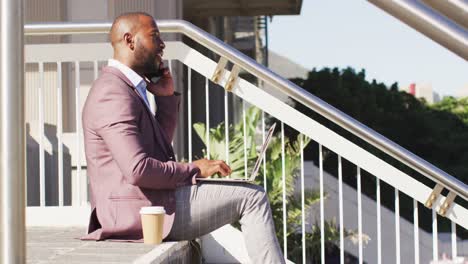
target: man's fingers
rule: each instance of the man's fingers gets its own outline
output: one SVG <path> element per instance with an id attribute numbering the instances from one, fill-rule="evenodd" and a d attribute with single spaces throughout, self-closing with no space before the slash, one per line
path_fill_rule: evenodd
<path id="1" fill-rule="evenodd" d="M 202 174 L 207 176 L 208 177 L 218 173 L 223 176 L 227 176 L 231 174 L 231 169 L 224 161 L 220 160 L 212 160 L 202 159 L 200 160 L 195 161 L 196 163 L 200 163 L 200 167 L 204 168 Z"/>
<path id="2" fill-rule="evenodd" d="M 218 173 L 223 176 L 227 176 L 228 175 L 228 171 L 225 170 L 221 165 L 222 164 L 212 164 L 211 168 L 210 166 L 211 172 L 210 174 L 213 175 L 217 173 Z"/>
<path id="3" fill-rule="evenodd" d="M 216 173 L 220 173 L 222 176 L 226 176 L 228 175 L 228 171 L 224 169 L 222 165 L 220 164 L 214 166 L 216 171 Z"/>
<path id="4" fill-rule="evenodd" d="M 220 171 L 223 177 L 224 176 L 228 176 L 229 174 L 229 170 L 228 170 L 222 166 L 220 166 Z"/>
<path id="5" fill-rule="evenodd" d="M 162 71 L 163 75 L 168 76 L 166 75 L 170 75 L 170 69 L 168 67 L 164 67 L 163 69 L 162 67 Z"/>
<path id="6" fill-rule="evenodd" d="M 231 174 L 231 170 L 229 166 L 223 161 L 220 165 L 222 169 L 226 172 L 226 176 L 230 174 Z"/>
<path id="7" fill-rule="evenodd" d="M 231 169 L 224 161 L 220 160 L 217 160 L 214 162 L 218 165 L 223 166 L 221 167 L 229 173 L 229 174 L 231 173 Z"/>

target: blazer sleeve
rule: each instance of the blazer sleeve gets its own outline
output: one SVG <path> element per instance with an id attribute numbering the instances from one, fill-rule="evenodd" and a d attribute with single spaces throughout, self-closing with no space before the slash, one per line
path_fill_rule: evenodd
<path id="1" fill-rule="evenodd" d="M 145 188 L 154 189 L 174 189 L 179 186 L 191 184 L 194 177 L 199 173 L 199 169 L 192 163 L 180 163 L 172 161 L 163 162 L 151 157 L 145 151 L 143 145 L 144 140 L 138 126 L 138 122 L 142 111 L 138 104 L 138 100 L 130 94 L 130 90 L 125 87 L 114 87 L 106 89 L 102 87 L 100 99 L 95 106 L 94 118 L 97 135 L 101 136 L 122 173 L 125 181 L 130 184 Z"/>
<path id="2" fill-rule="evenodd" d="M 180 103 L 181 94 L 176 92 L 171 96 L 155 96 L 156 110 L 155 116 L 158 122 L 164 131 L 168 138 L 168 142 L 172 142 L 174 136 L 177 123 Z"/>

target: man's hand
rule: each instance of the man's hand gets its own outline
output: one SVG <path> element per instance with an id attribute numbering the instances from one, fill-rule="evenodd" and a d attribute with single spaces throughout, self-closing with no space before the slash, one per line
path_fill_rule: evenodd
<path id="1" fill-rule="evenodd" d="M 174 93 L 174 82 L 172 76 L 168 67 L 164 67 L 164 66 L 163 62 L 162 64 L 161 62 L 159 72 L 152 74 L 154 75 L 146 76 L 149 81 L 150 79 L 156 77 L 161 77 L 156 82 L 156 83 L 151 82 L 147 82 L 147 88 L 153 95 L 158 96 L 172 96 Z"/>
<path id="2" fill-rule="evenodd" d="M 231 169 L 224 161 L 220 160 L 213 160 L 201 159 L 193 162 L 200 170 L 200 175 L 202 178 L 206 178 L 218 173 L 222 176 L 227 176 L 231 173 Z"/>

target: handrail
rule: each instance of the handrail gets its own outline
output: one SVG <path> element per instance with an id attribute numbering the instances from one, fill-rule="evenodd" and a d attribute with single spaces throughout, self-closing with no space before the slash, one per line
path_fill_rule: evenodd
<path id="1" fill-rule="evenodd" d="M 181 33 L 205 46 L 209 48 L 214 52 L 223 57 L 264 81 L 268 83 L 278 90 L 286 94 L 349 131 L 389 155 L 436 182 L 441 184 L 446 188 L 454 192 L 463 199 L 468 200 L 468 186 L 459 180 L 390 140 L 341 111 L 306 91 L 302 88 L 283 78 L 239 51 L 227 45 L 223 42 L 215 37 L 192 24 L 186 21 L 178 20 L 158 20 L 157 23 L 161 32 L 166 33 Z M 49 23 L 45 24 L 33 24 L 25 25 L 24 31 L 27 36 L 48 35 L 87 34 L 99 34 L 108 33 L 111 23 Z"/>
<path id="2" fill-rule="evenodd" d="M 424 3 L 443 15 L 449 18 L 458 24 L 468 30 L 468 21 L 466 17 L 468 12 L 468 1 L 452 0 L 445 1 L 433 0 L 422 0 Z"/>
<path id="3" fill-rule="evenodd" d="M 442 15 L 434 10 L 433 7 L 428 6 L 420 1 L 412 0 L 367 0 L 376 6 L 430 38 L 464 59 L 468 61 L 468 32 L 461 24 L 457 24 L 453 19 L 457 19 L 457 13 L 446 14 Z M 464 5 L 451 7 L 461 13 L 465 12 L 463 20 L 466 21 L 466 10 L 463 12 Z M 441 3 L 449 2 L 437 0 L 437 4 L 430 4 L 438 7 L 447 6 Z"/>

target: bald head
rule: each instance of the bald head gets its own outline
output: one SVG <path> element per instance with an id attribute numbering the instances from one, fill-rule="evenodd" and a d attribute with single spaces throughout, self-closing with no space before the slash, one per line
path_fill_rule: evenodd
<path id="1" fill-rule="evenodd" d="M 152 15 L 142 12 L 134 12 L 130 13 L 125 13 L 118 16 L 114 21 L 111 28 L 109 35 L 111 43 L 115 50 L 117 45 L 123 41 L 125 33 L 129 33 L 135 35 L 139 28 L 141 24 L 140 17 L 147 17 L 153 19 Z"/>
<path id="2" fill-rule="evenodd" d="M 165 47 L 164 42 L 161 40 L 159 30 L 152 16 L 143 12 L 137 12 L 133 13 L 126 13 L 121 15 L 116 18 L 112 25 L 109 35 L 110 40 L 114 50 L 114 58 L 124 64 L 131 68 L 139 74 L 147 74 L 157 70 L 162 61 L 163 50 Z"/>

